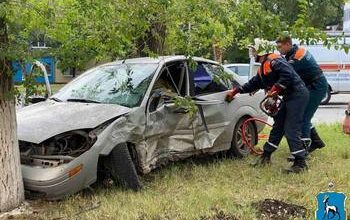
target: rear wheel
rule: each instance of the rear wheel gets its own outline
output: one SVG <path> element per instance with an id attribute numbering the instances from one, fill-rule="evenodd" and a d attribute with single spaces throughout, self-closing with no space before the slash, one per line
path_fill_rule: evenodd
<path id="1" fill-rule="evenodd" d="M 139 190 L 142 188 L 142 184 L 137 173 L 136 169 L 131 157 L 128 147 L 126 143 L 124 143 L 116 146 L 111 152 L 109 156 L 108 165 L 109 171 L 110 169 L 111 176 L 115 183 L 121 185 L 125 188 L 129 188 L 135 190 Z"/>
<path id="2" fill-rule="evenodd" d="M 244 131 L 242 130 L 243 123 L 249 118 L 244 117 L 246 118 L 241 118 L 236 125 L 233 134 L 232 142 L 231 143 L 231 147 L 228 152 L 230 156 L 234 156 L 240 158 L 246 157 L 250 152 L 250 150 L 248 146 L 243 142 L 243 133 L 244 132 L 246 137 L 247 141 L 251 143 L 253 146 L 256 145 L 257 131 L 254 122 L 248 122 L 247 129 Z"/>
<path id="3" fill-rule="evenodd" d="M 329 87 L 324 98 L 322 99 L 321 104 L 324 105 L 328 104 L 331 98 L 331 91 Z"/>

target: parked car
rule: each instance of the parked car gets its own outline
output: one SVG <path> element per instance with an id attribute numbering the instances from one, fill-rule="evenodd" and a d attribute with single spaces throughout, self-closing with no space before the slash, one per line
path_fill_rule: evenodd
<path id="1" fill-rule="evenodd" d="M 227 91 L 232 84 L 239 85 L 241 80 L 226 68 L 213 61 L 201 58 L 193 58 L 197 65 L 195 70 L 189 69 L 189 60 L 184 56 L 166 56 L 155 58 L 141 58 L 122 60 L 102 65 L 89 70 L 66 85 L 47 100 L 20 109 L 17 114 L 18 126 L 18 134 L 25 191 L 31 194 L 50 199 L 60 199 L 89 186 L 96 181 L 98 172 L 104 173 L 123 186 L 138 190 L 143 186 L 138 175 L 144 174 L 170 161 L 176 161 L 196 155 L 211 154 L 222 151 L 238 157 L 245 157 L 250 150 L 243 144 L 241 126 L 244 120 L 251 117 L 256 117 L 267 120 L 267 116 L 259 109 L 259 104 L 264 96 L 263 92 L 252 96 L 241 94 L 230 103 L 224 102 Z M 251 123 L 245 132 L 252 143 L 256 143 L 259 133 L 264 126 Z M 188 109 L 178 104 L 176 100 L 185 100 L 185 98 L 193 101 L 198 111 L 190 115 Z M 213 80 L 216 73 L 223 70 L 235 76 L 232 82 Z M 168 98 L 175 94 L 177 99 Z"/>
<path id="2" fill-rule="evenodd" d="M 249 81 L 249 77 L 250 65 L 247 63 L 235 63 L 231 64 L 227 64 L 223 66 L 229 69 L 233 72 L 238 75 L 238 76 L 244 83 Z M 258 69 L 260 65 L 261 64 L 257 63 L 254 66 L 253 71 L 253 75 L 255 75 L 256 74 Z"/>

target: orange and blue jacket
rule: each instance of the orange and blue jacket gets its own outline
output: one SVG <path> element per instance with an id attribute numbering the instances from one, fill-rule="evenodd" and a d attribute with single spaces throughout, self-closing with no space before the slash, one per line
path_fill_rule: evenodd
<path id="1" fill-rule="evenodd" d="M 268 55 L 265 61 L 261 63 L 261 65 L 258 71 L 258 74 L 253 77 L 245 84 L 239 88 L 241 93 L 251 93 L 257 90 L 261 89 L 270 90 L 274 85 L 280 88 L 282 91 L 281 95 L 287 95 L 295 91 L 298 86 L 305 86 L 303 82 L 299 76 L 292 67 L 285 59 L 278 55 L 273 53 Z"/>
<path id="2" fill-rule="evenodd" d="M 318 78 L 323 74 L 321 69 L 312 55 L 306 48 L 300 46 L 300 47 L 294 44 L 291 50 L 287 53 L 285 57 L 290 64 L 294 67 L 294 69 L 302 79 L 307 85 L 311 84 L 314 80 Z"/>

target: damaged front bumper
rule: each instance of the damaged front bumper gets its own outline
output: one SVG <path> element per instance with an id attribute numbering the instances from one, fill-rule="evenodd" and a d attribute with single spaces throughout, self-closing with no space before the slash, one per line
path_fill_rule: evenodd
<path id="1" fill-rule="evenodd" d="M 95 181 L 94 178 L 90 180 L 86 181 L 87 173 L 87 168 L 83 164 L 73 163 L 71 164 L 67 164 L 52 168 L 33 167 L 26 165 L 22 165 L 22 169 L 24 184 L 26 191 L 27 196 L 30 198 L 36 198 L 38 197 L 53 200 L 61 199 L 68 195 L 70 195 L 79 191 L 82 189 L 87 187 Z"/>
<path id="2" fill-rule="evenodd" d="M 26 190 L 26 196 L 30 198 L 43 198 L 51 200 L 55 200 L 62 199 L 67 196 L 75 193 L 89 186 L 96 181 L 96 178 L 98 155 L 93 151 L 88 151 L 68 163 L 62 164 L 55 167 L 48 167 L 28 165 L 22 164 L 22 172 L 25 190 Z"/>
<path id="3" fill-rule="evenodd" d="M 26 191 L 27 195 L 31 198 L 36 197 L 42 197 L 49 198 L 53 200 L 60 199 L 65 195 L 71 194 L 81 189 L 81 185 L 84 179 L 83 180 L 82 170 L 84 169 L 83 165 L 73 166 L 68 166 L 64 165 L 52 168 L 33 167 L 26 165 L 22 165 L 22 169 L 24 184 Z M 70 175 L 68 170 L 76 170 L 74 175 Z"/>

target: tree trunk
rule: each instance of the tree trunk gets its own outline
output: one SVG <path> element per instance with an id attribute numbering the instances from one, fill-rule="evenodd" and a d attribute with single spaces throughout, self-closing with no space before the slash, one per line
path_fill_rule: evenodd
<path id="1" fill-rule="evenodd" d="M 137 50 L 136 55 L 140 57 L 145 56 L 149 56 L 150 54 L 148 53 L 151 53 L 159 55 L 163 55 L 164 53 L 164 48 L 166 33 L 166 25 L 161 21 L 152 21 L 149 30 L 146 31 L 145 36 L 142 36 L 144 37 L 138 39 L 137 46 Z"/>
<path id="2" fill-rule="evenodd" d="M 0 61 L 0 212 L 8 211 L 19 206 L 24 199 L 24 193 L 20 162 L 20 158 L 17 135 L 15 102 L 12 94 L 13 88 L 12 72 L 10 62 L 5 56 L 1 56 Z M 8 47 L 8 41 L 6 21 L 4 17 L 0 17 L 0 50 L 5 51 Z"/>
<path id="3" fill-rule="evenodd" d="M 215 43 L 212 46 L 213 50 L 214 60 L 220 63 L 222 63 L 222 51 L 219 45 Z"/>

